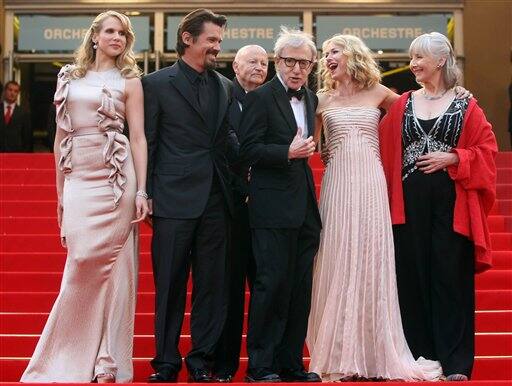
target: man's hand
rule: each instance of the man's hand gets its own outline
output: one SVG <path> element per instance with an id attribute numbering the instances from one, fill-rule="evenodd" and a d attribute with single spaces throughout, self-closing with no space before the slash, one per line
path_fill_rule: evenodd
<path id="1" fill-rule="evenodd" d="M 313 153 L 316 146 L 312 136 L 310 136 L 306 139 L 302 138 L 302 130 L 299 128 L 298 132 L 290 145 L 288 155 L 288 159 L 306 158 L 310 157 Z"/>

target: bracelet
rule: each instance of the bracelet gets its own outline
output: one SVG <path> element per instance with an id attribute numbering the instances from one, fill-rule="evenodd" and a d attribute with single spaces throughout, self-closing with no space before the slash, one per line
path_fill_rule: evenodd
<path id="1" fill-rule="evenodd" d="M 148 194 L 143 190 L 139 190 L 136 192 L 136 196 L 143 197 L 141 198 L 148 199 Z"/>

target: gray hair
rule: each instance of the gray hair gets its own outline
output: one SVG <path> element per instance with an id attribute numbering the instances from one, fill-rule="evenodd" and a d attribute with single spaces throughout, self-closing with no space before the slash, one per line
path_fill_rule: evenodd
<path id="1" fill-rule="evenodd" d="M 423 34 L 414 39 L 409 48 L 409 56 L 414 53 L 438 59 L 440 58 L 444 58 L 445 62 L 442 68 L 443 79 L 447 88 L 451 88 L 458 84 L 461 73 L 457 65 L 453 49 L 450 42 L 447 37 L 440 33 L 436 32 L 429 33 Z"/>
<path id="2" fill-rule="evenodd" d="M 303 46 L 309 47 L 312 55 L 312 60 L 315 60 L 317 53 L 316 45 L 313 41 L 313 37 L 309 34 L 300 30 L 292 29 L 288 28 L 284 26 L 281 26 L 279 34 L 274 46 L 274 54 L 276 58 L 280 56 L 282 52 L 285 48 L 290 46 L 296 48 Z"/>

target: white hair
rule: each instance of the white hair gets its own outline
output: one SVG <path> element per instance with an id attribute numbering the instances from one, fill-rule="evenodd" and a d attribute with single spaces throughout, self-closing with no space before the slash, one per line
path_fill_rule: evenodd
<path id="1" fill-rule="evenodd" d="M 267 54 L 266 50 L 262 47 L 258 45 L 248 45 L 241 47 L 236 53 L 234 61 L 239 61 L 241 57 L 247 53 L 247 52 L 254 51 L 254 52 L 258 51 L 262 54 L 267 55 Z"/>
<path id="2" fill-rule="evenodd" d="M 442 68 L 443 79 L 447 88 L 451 88 L 458 84 L 460 77 L 460 71 L 457 65 L 453 49 L 450 42 L 447 37 L 440 33 L 436 32 L 430 32 L 432 33 L 423 34 L 414 39 L 409 48 L 409 56 L 414 53 L 438 59 L 442 58 L 446 60 Z"/>
<path id="3" fill-rule="evenodd" d="M 284 48 L 289 47 L 297 48 L 303 46 L 309 47 L 312 56 L 312 60 L 316 59 L 317 51 L 316 46 L 313 41 L 313 37 L 309 34 L 300 30 L 290 29 L 284 26 L 281 26 L 279 34 L 274 46 L 274 54 L 276 58 L 280 56 Z"/>

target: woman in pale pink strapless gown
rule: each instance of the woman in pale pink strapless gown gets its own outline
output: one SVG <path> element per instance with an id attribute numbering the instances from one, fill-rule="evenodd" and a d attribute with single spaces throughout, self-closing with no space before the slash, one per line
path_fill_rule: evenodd
<path id="1" fill-rule="evenodd" d="M 115 12 L 109 11 L 98 16 L 84 40 L 81 53 L 94 50 L 89 61 L 79 53 L 74 66 L 66 65 L 59 73 L 55 98 L 57 110 L 56 160 L 59 222 L 63 244 L 68 250 L 60 291 L 30 362 L 22 377 L 21 382 L 120 382 L 130 382 L 133 376 L 132 361 L 133 330 L 136 296 L 138 239 L 136 222 L 141 221 L 149 211 L 144 193 L 146 165 L 146 156 L 142 106 L 142 94 L 138 70 L 132 54 L 133 36 L 128 17 Z M 123 135 L 125 117 L 129 120 L 132 143 Z M 120 54 L 125 56 L 122 69 L 118 68 L 115 61 Z"/>
<path id="2" fill-rule="evenodd" d="M 409 350 L 403 331 L 397 292 L 393 240 L 385 177 L 380 159 L 378 137 L 379 107 L 388 107 L 398 96 L 379 84 L 380 76 L 369 50 L 360 39 L 346 35 L 337 35 L 323 44 L 324 57 L 321 62 L 326 89 L 319 94 L 318 127 L 323 126 L 326 147 L 329 159 L 322 182 L 320 201 L 320 210 L 323 226 L 319 250 L 315 261 L 312 300 L 307 339 L 311 359 L 309 370 L 317 373 L 326 381 L 359 379 L 418 380 L 437 380 L 443 375 L 439 363 L 421 358 L 416 361 Z"/>

